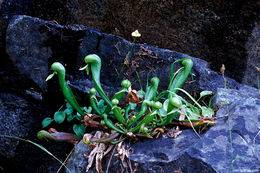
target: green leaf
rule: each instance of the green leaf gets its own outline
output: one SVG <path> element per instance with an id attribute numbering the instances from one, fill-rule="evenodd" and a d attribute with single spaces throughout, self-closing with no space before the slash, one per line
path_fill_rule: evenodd
<path id="1" fill-rule="evenodd" d="M 135 109 L 137 105 L 136 103 L 129 103 L 130 107 L 131 110 L 135 110 Z"/>
<path id="2" fill-rule="evenodd" d="M 214 111 L 210 108 L 208 108 L 204 106 L 202 106 L 202 113 L 203 117 L 207 117 L 212 118 L 212 117 L 214 113 Z"/>
<path id="3" fill-rule="evenodd" d="M 45 82 L 46 81 L 47 81 L 51 79 L 52 77 L 53 79 L 53 76 L 57 73 L 55 72 L 51 74 L 46 78 Z"/>
<path id="4" fill-rule="evenodd" d="M 137 93 L 140 99 L 143 99 L 145 95 L 145 92 L 143 90 L 139 90 Z"/>
<path id="5" fill-rule="evenodd" d="M 164 108 L 160 108 L 162 109 L 159 109 L 159 115 L 163 117 L 166 117 L 167 116 L 167 112 Z"/>
<path id="6" fill-rule="evenodd" d="M 210 95 L 212 95 L 212 91 L 202 91 L 200 94 L 200 98 L 198 99 L 200 99 L 205 96 Z"/>
<path id="7" fill-rule="evenodd" d="M 89 108 L 85 107 L 82 108 L 86 113 L 91 114 L 92 110 L 92 107 L 91 106 L 87 107 Z"/>
<path id="8" fill-rule="evenodd" d="M 98 108 L 100 108 L 100 109 L 104 107 L 104 100 L 102 98 L 97 104 Z"/>
<path id="9" fill-rule="evenodd" d="M 97 105 L 100 111 L 103 112 L 104 112 L 107 106 L 104 105 L 104 103 L 105 103 L 103 99 L 101 99 L 98 103 Z"/>
<path id="10" fill-rule="evenodd" d="M 71 105 L 67 102 L 66 105 L 67 108 L 72 108 L 73 109 Z"/>
<path id="11" fill-rule="evenodd" d="M 185 107 L 187 108 L 184 108 L 186 115 L 190 118 L 188 119 L 195 120 L 199 120 L 200 115 L 195 113 L 189 108 Z"/>
<path id="12" fill-rule="evenodd" d="M 68 115 L 72 114 L 73 112 L 73 108 L 68 108 L 64 110 L 64 113 Z"/>
<path id="13" fill-rule="evenodd" d="M 166 99 L 163 104 L 163 109 L 167 112 L 168 105 L 169 103 L 169 99 Z"/>
<path id="14" fill-rule="evenodd" d="M 84 135 L 86 129 L 84 125 L 82 124 L 74 124 L 73 126 L 73 130 L 77 136 L 82 138 Z"/>
<path id="15" fill-rule="evenodd" d="M 53 120 L 52 118 L 48 117 L 46 117 L 42 122 L 42 128 L 44 128 L 48 126 Z"/>
<path id="16" fill-rule="evenodd" d="M 67 121 L 70 122 L 75 118 L 77 117 L 77 115 L 73 115 L 71 114 L 67 116 Z"/>
<path id="17" fill-rule="evenodd" d="M 56 111 L 54 115 L 54 119 L 57 123 L 61 123 L 65 120 L 66 116 L 65 112 L 61 111 L 57 111 L 57 113 Z"/>
<path id="18" fill-rule="evenodd" d="M 75 116 L 78 120 L 82 120 L 83 118 L 78 112 Z"/>
<path id="19" fill-rule="evenodd" d="M 87 75 L 89 75 L 89 65 L 87 63 L 87 65 L 79 69 L 80 71 L 85 70 L 86 70 Z"/>

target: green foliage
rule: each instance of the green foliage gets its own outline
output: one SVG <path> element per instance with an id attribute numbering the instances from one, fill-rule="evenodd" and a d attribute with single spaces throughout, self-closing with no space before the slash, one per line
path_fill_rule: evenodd
<path id="1" fill-rule="evenodd" d="M 60 124 L 61 123 L 65 120 L 66 116 L 66 115 L 64 111 L 58 111 L 56 112 L 55 112 L 54 116 L 54 120 L 58 123 Z"/>
<path id="2" fill-rule="evenodd" d="M 46 117 L 42 122 L 42 128 L 46 128 L 47 127 L 54 121 L 59 124 L 63 123 L 66 119 L 69 122 L 73 121 L 75 119 L 79 121 L 83 120 L 83 118 L 79 113 L 74 111 L 72 106 L 67 102 L 66 104 L 66 108 L 63 110 L 56 111 L 54 114 L 54 119 L 50 118 L 51 117 Z M 79 124 L 74 124 L 73 129 L 74 133 L 79 137 L 82 137 L 84 134 L 85 130 L 85 126 L 83 124 L 77 125 Z M 90 105 L 87 109 L 87 107 L 81 107 L 81 109 L 85 112 L 89 114 L 92 112 L 92 108 Z M 100 101 L 101 104 L 99 108 L 104 107 L 104 103 L 103 101 Z M 103 104 L 101 103 L 103 102 Z"/>
<path id="3" fill-rule="evenodd" d="M 188 120 L 188 127 L 193 127 L 206 124 L 211 125 L 215 124 L 212 118 L 214 113 L 212 109 L 204 105 L 200 105 L 198 101 L 203 99 L 204 97 L 212 94 L 212 91 L 202 91 L 198 100 L 194 99 L 191 95 L 181 88 L 187 78 L 191 73 L 193 63 L 190 58 L 186 58 L 180 59 L 173 63 L 181 62 L 183 66 L 173 74 L 173 64 L 171 68 L 171 77 L 168 89 L 158 94 L 159 79 L 157 77 L 153 77 L 150 82 L 151 84 L 147 81 L 147 86 L 145 91 L 142 89 L 138 91 L 131 89 L 131 82 L 128 80 L 123 80 L 121 84 L 122 88 L 110 99 L 105 93 L 102 88 L 100 80 L 101 62 L 100 58 L 97 55 L 93 54 L 85 57 L 85 61 L 87 64 L 91 63 L 91 72 L 95 87 L 90 90 L 90 107 L 79 107 L 79 106 L 73 94 L 65 80 L 65 69 L 60 63 L 55 63 L 51 66 L 55 72 L 57 72 L 64 97 L 67 101 L 65 110 L 59 110 L 53 116 L 56 123 L 63 123 L 67 116 L 67 121 L 70 122 L 75 118 L 80 121 L 85 121 L 84 116 L 86 112 L 87 118 L 87 123 L 91 127 L 98 127 L 103 126 L 103 129 L 111 129 L 124 136 L 124 137 L 135 138 L 139 136 L 147 137 L 151 137 L 163 131 L 163 128 L 169 124 L 176 124 L 176 122 L 180 122 L 184 125 Z M 73 129 L 76 135 L 80 137 L 84 135 L 86 128 L 84 124 L 74 124 Z M 102 142 L 115 142 L 115 138 L 119 135 L 110 135 L 112 136 L 97 141 Z M 85 143 L 96 141 L 92 135 L 88 134 L 84 139 Z M 53 121 L 50 117 L 43 120 L 43 127 L 47 126 Z M 178 90 L 186 95 L 193 103 L 189 103 L 185 98 L 177 94 Z M 89 115 L 99 115 L 99 117 L 93 117 Z M 183 119 L 183 115 L 186 117 L 184 121 L 179 119 Z M 137 72 L 138 79 L 140 84 L 140 78 Z M 203 121 L 205 117 L 208 121 Z M 95 95 L 98 93 L 100 98 Z M 97 121 L 101 124 L 96 125 Z"/>
<path id="4" fill-rule="evenodd" d="M 42 122 L 42 128 L 44 128 L 48 126 L 48 125 L 54 120 L 49 117 L 46 117 Z"/>
<path id="5" fill-rule="evenodd" d="M 84 125 L 84 124 L 74 124 L 73 127 L 73 129 L 76 135 L 80 137 L 84 137 L 83 136 L 85 132 L 86 128 Z"/>

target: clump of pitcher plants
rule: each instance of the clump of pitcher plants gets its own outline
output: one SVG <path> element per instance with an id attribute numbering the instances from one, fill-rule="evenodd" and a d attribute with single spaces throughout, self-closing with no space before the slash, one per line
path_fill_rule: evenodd
<path id="1" fill-rule="evenodd" d="M 53 63 L 51 67 L 55 72 L 47 78 L 48 80 L 56 74 L 58 75 L 59 84 L 66 101 L 66 108 L 62 111 L 57 111 L 54 115 L 54 119 L 49 117 L 44 119 L 42 123 L 43 127 L 47 127 L 53 120 L 60 124 L 66 120 L 70 122 L 75 118 L 79 120 L 79 123 L 73 125 L 74 134 L 59 132 L 52 130 L 48 131 L 42 130 L 38 133 L 38 138 L 44 138 L 48 140 L 65 141 L 73 142 L 83 138 L 84 143 L 91 145 L 95 142 L 115 144 L 127 138 L 137 140 L 142 137 L 148 138 L 152 138 L 165 132 L 169 126 L 177 125 L 195 128 L 203 125 L 210 126 L 214 124 L 213 111 L 209 106 L 201 106 L 191 95 L 181 88 L 187 78 L 191 73 L 193 62 L 189 57 L 175 61 L 182 63 L 182 67 L 176 72 L 171 74 L 168 89 L 158 94 L 159 78 L 154 77 L 150 80 L 150 84 L 146 87 L 145 91 L 141 90 L 137 91 L 132 89 L 130 81 L 126 79 L 121 82 L 121 89 L 110 98 L 105 93 L 101 85 L 100 79 L 101 63 L 101 59 L 96 54 L 92 54 L 85 57 L 86 67 L 83 69 L 88 69 L 88 66 L 91 65 L 91 73 L 95 88 L 90 89 L 89 93 L 90 105 L 87 107 L 80 107 L 65 79 L 65 68 L 61 63 L 57 62 Z M 92 128 L 101 130 L 106 132 L 104 136 L 96 139 L 91 133 L 85 133 L 86 128 Z M 200 99 L 205 96 L 213 93 L 209 91 L 204 91 L 200 93 Z M 177 93 L 181 92 L 194 103 L 190 103 Z"/>

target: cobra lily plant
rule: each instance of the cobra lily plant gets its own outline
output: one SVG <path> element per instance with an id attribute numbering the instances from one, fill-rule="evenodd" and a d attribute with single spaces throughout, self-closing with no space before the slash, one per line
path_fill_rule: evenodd
<path id="1" fill-rule="evenodd" d="M 168 89 L 158 94 L 159 78 L 153 77 L 150 81 L 151 84 L 147 86 L 145 91 L 139 90 L 140 91 L 132 90 L 130 81 L 126 79 L 121 82 L 122 88 L 110 98 L 107 96 L 102 87 L 100 79 L 101 65 L 101 60 L 97 54 L 92 54 L 85 57 L 86 65 L 84 69 L 88 69 L 91 64 L 91 72 L 93 81 L 95 87 L 89 90 L 90 107 L 80 107 L 65 79 L 65 68 L 61 63 L 57 62 L 53 63 L 51 67 L 55 72 L 47 78 L 48 80 L 56 74 L 58 75 L 59 84 L 63 94 L 67 102 L 67 108 L 63 111 L 59 111 L 55 113 L 54 118 L 56 122 L 61 123 L 67 118 L 68 122 L 75 118 L 83 122 L 80 124 L 74 124 L 73 129 L 76 135 L 55 131 L 49 132 L 42 130 L 38 133 L 38 137 L 51 140 L 64 141 L 72 141 L 79 139 L 83 136 L 83 142 L 90 145 L 94 142 L 108 142 L 114 144 L 127 138 L 134 139 L 138 139 L 138 137 L 146 137 L 150 138 L 164 132 L 168 124 L 179 125 L 195 128 L 197 126 L 206 125 L 210 126 L 214 124 L 213 111 L 209 106 L 201 106 L 198 101 L 194 99 L 191 95 L 181 88 L 191 72 L 193 65 L 193 61 L 188 57 L 175 61 L 182 63 L 182 67 L 174 73 L 172 71 Z M 101 129 L 110 133 L 101 138 L 97 139 L 91 134 L 84 131 L 86 127 L 92 127 Z M 43 127 L 47 126 L 54 120 L 50 118 L 46 118 L 43 122 Z M 193 103 L 190 103 L 177 93 L 183 92 Z M 213 93 L 209 91 L 204 91 L 200 93 L 200 99 L 205 96 Z"/>

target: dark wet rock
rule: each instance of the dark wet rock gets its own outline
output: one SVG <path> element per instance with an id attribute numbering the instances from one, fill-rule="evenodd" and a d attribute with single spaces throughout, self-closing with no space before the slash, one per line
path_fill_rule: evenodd
<path id="1" fill-rule="evenodd" d="M 236 1 L 232 0 L 226 1 L 221 0 L 215 1 L 155 1 L 141 0 L 137 2 L 128 0 L 103 0 L 99 1 L 69 0 L 62 1 L 58 0 L 26 0 L 20 1 L 8 0 L 4 0 L 2 4 L 2 11 L 5 16 L 12 16 L 16 14 L 24 14 L 37 17 L 50 21 L 56 21 L 63 25 L 83 25 L 95 28 L 105 33 L 111 33 L 123 37 L 128 40 L 132 40 L 130 33 L 138 28 L 143 37 L 137 39 L 137 42 L 158 46 L 165 49 L 169 49 L 188 54 L 191 56 L 200 58 L 206 60 L 210 64 L 214 71 L 219 71 L 222 64 L 226 64 L 226 75 L 235 79 L 241 83 L 245 71 L 248 69 L 247 64 L 247 60 L 252 58 L 248 52 L 248 41 L 254 35 L 252 31 L 259 21 L 260 11 L 260 5 L 259 1 Z M 255 87 L 255 82 L 248 79 L 246 83 Z"/>
<path id="2" fill-rule="evenodd" d="M 260 126 L 260 93 L 252 87 L 251 90 L 245 91 L 242 94 L 240 90 L 228 89 L 218 89 L 215 101 L 215 104 L 220 104 L 224 101 L 228 103 L 228 104 L 221 107 L 217 113 L 220 116 L 225 117 L 229 111 L 230 121 L 230 126 L 227 118 L 218 119 L 216 124 L 212 127 L 199 139 L 192 130 L 184 130 L 182 134 L 175 139 L 169 138 L 162 138 L 144 141 L 129 145 L 127 146 L 133 148 L 133 152 L 130 156 L 132 167 L 135 168 L 135 163 L 138 163 L 137 172 L 171 172 L 180 169 L 185 173 L 201 172 L 216 173 L 232 173 L 231 146 L 229 132 L 229 126 L 231 130 L 233 158 L 234 162 L 234 172 L 260 172 L 260 134 L 259 136 Z M 83 172 L 87 165 L 87 160 L 81 155 L 90 153 L 88 146 L 81 142 L 76 147 L 75 151 L 67 163 L 68 168 L 73 172 Z M 114 157 L 108 171 L 115 172 L 122 169 L 122 165 Z M 103 170 L 107 169 L 106 168 L 108 158 L 103 161 Z M 96 171 L 94 167 L 91 171 L 92 172 Z"/>
<path id="3" fill-rule="evenodd" d="M 89 54 L 98 54 L 102 60 L 102 66 L 101 79 L 102 83 L 108 86 L 113 86 L 118 87 L 122 78 L 128 78 L 133 82 L 135 87 L 139 86 L 136 73 L 137 71 L 142 81 L 146 81 L 149 72 L 149 77 L 158 76 L 160 80 L 160 88 L 165 89 L 169 86 L 170 68 L 171 63 L 180 58 L 189 57 L 188 55 L 173 51 L 162 49 L 147 45 L 135 44 L 131 57 L 128 58 L 129 64 L 124 67 L 123 73 L 119 75 L 128 52 L 129 52 L 132 43 L 114 35 L 102 33 L 96 30 L 90 29 L 86 27 L 73 27 L 63 26 L 26 16 L 16 16 L 9 25 L 7 32 L 7 52 L 13 62 L 14 66 L 18 68 L 20 72 L 35 83 L 44 91 L 48 88 L 45 79 L 52 62 L 59 61 L 66 65 L 68 77 L 70 81 L 80 80 L 87 77 L 85 73 L 77 70 L 84 65 L 84 57 Z M 184 87 L 190 91 L 210 90 L 214 91 L 219 87 L 224 87 L 224 81 L 221 75 L 211 70 L 205 61 L 191 57 L 194 61 L 193 73 L 195 74 L 194 81 Z M 241 85 L 227 77 L 227 87 L 237 89 Z M 180 66 L 176 65 L 176 69 Z M 142 86 L 145 87 L 145 82 Z"/>
<path id="4" fill-rule="evenodd" d="M 45 82 L 44 78 L 46 78 L 48 74 L 48 59 L 52 54 L 51 50 L 47 47 L 42 46 L 43 42 L 47 40 L 47 35 L 40 32 L 41 22 L 36 19 L 23 18 L 26 20 L 21 20 L 17 19 L 14 23 L 10 22 L 12 23 L 8 26 L 7 32 L 6 45 L 7 49 L 6 50 L 10 58 L 18 69 L 19 69 L 20 73 L 25 75 L 36 83 L 42 90 L 46 90 L 47 86 L 46 82 Z"/>
<path id="5" fill-rule="evenodd" d="M 246 69 L 245 74 L 243 77 L 243 83 L 253 86 L 257 88 L 260 88 L 260 47 L 260 25 L 258 22 L 252 31 L 251 37 L 248 40 L 246 46 L 248 57 Z"/>
<path id="6" fill-rule="evenodd" d="M 27 116 L 30 111 L 30 108 L 29 103 L 25 100 L 21 98 L 11 94 L 4 93 L 0 93 L 0 110 L 1 114 L 0 119 L 0 130 L 2 135 L 6 135 L 19 137 L 23 137 L 28 136 L 29 131 L 31 123 L 32 123 L 32 118 Z M 11 139 L 5 139 L 1 137 L 0 140 L 0 155 L 2 155 L 6 157 L 7 158 L 11 158 L 15 156 L 16 150 L 19 143 L 19 141 Z"/>
<path id="7" fill-rule="evenodd" d="M 73 146 L 69 144 L 62 143 L 57 145 L 57 143 L 51 143 L 38 140 L 36 136 L 37 132 L 41 129 L 41 122 L 44 117 L 49 114 L 48 110 L 53 113 L 53 111 L 49 110 L 46 104 L 41 104 L 33 99 L 30 99 L 26 96 L 22 97 L 15 94 L 6 93 L 0 92 L 0 134 L 15 137 L 17 137 L 30 140 L 34 142 L 42 145 L 48 149 L 52 153 L 56 156 L 61 159 L 66 158 L 65 153 L 68 153 Z M 57 161 L 40 149 L 30 143 L 27 143 L 23 141 L 16 139 L 0 136 L 0 172 L 17 172 L 18 170 L 23 173 L 30 172 L 56 172 L 60 166 L 60 165 Z"/>
<path id="8" fill-rule="evenodd" d="M 146 0 L 142 0 L 137 2 L 129 0 L 125 1 L 111 0 L 107 13 L 104 19 L 104 24 L 101 31 L 112 33 L 122 36 L 127 39 L 131 39 L 130 33 L 138 28 L 142 36 L 139 40 L 148 44 L 157 46 L 185 53 L 191 56 L 203 59 L 210 63 L 216 72 L 219 70 L 222 64 L 226 64 L 226 74 L 241 82 L 246 65 L 247 58 L 246 43 L 256 22 L 259 20 L 260 10 L 260 6 L 259 2 L 253 1 L 168 1 L 155 1 L 151 2 Z"/>
<path id="9" fill-rule="evenodd" d="M 63 27 L 59 25 L 41 20 L 40 19 L 22 16 L 16 16 L 10 23 L 7 30 L 6 44 L 6 48 L 8 55 L 12 61 L 13 64 L 25 78 L 36 84 L 41 91 L 47 91 L 47 84 L 45 80 L 48 75 L 48 71 L 50 63 L 48 59 L 52 58 L 52 62 L 56 60 L 70 64 L 76 64 L 77 51 L 79 43 L 78 40 L 83 33 L 78 32 L 74 32 L 76 29 Z M 64 61 L 60 60 L 64 58 Z M 69 72 L 72 69 L 68 69 Z"/>

